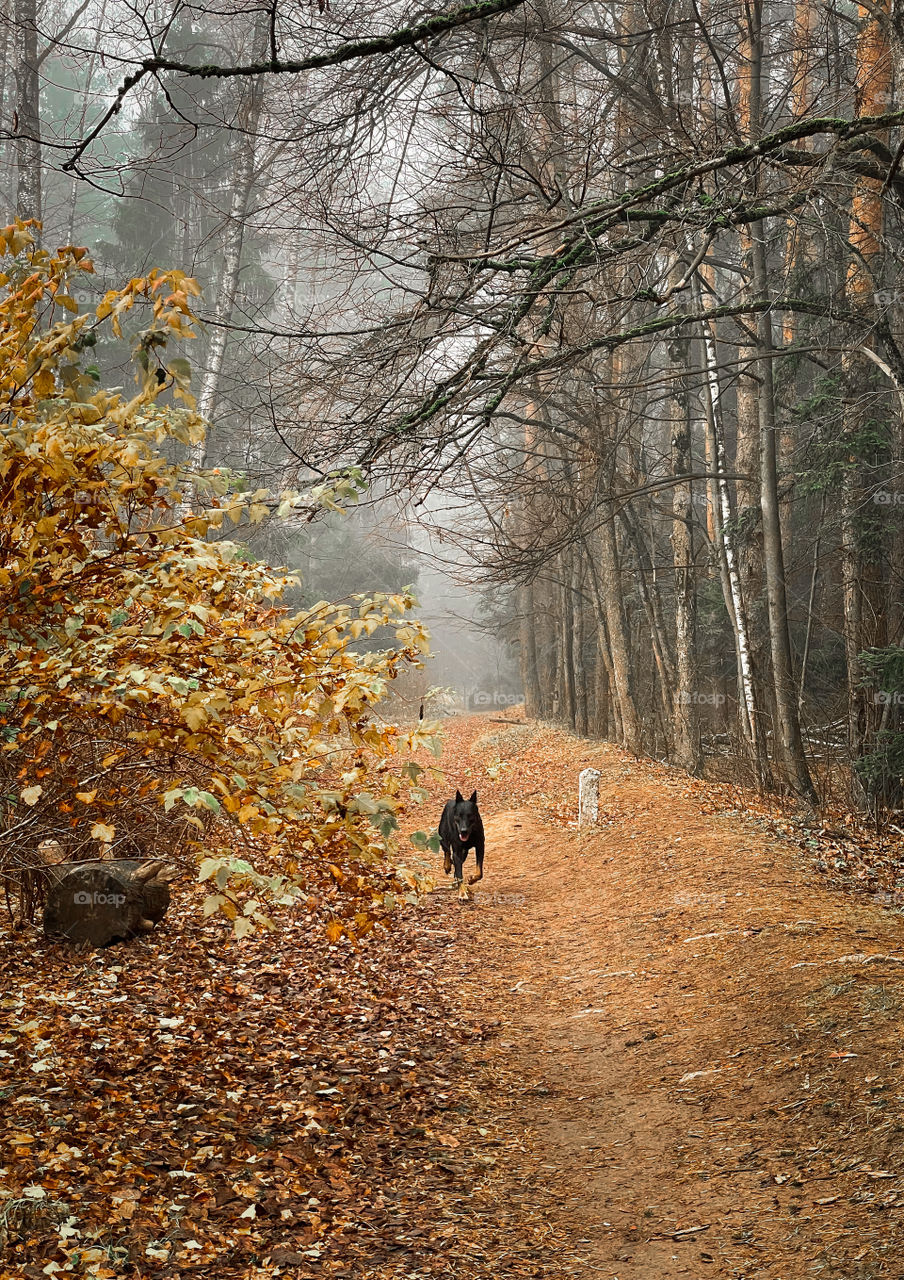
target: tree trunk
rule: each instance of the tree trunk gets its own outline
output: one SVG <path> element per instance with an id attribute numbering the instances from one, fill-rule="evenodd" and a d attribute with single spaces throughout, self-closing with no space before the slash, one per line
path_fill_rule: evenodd
<path id="1" fill-rule="evenodd" d="M 527 718 L 537 718 L 541 713 L 542 701 L 537 662 L 536 622 L 532 584 L 526 583 L 521 586 L 518 593 L 519 608 L 520 670 L 525 702 L 525 714 Z"/>
<path id="2" fill-rule="evenodd" d="M 96 35 L 93 49 L 84 74 L 84 84 L 76 136 L 83 137 L 85 133 L 96 65 L 105 40 L 107 28 L 105 23 L 107 4 L 107 0 L 102 0 L 96 19 Z M 75 230 L 77 223 L 78 197 L 81 181 L 77 174 L 73 174 L 70 187 L 70 203 L 67 230 L 67 243 L 71 244 L 75 242 Z M 183 261 L 186 265 L 192 258 L 183 251 Z"/>
<path id="3" fill-rule="evenodd" d="M 591 728 L 592 736 L 608 740 L 612 735 L 610 729 L 610 712 L 609 681 L 606 658 L 603 648 L 603 639 L 600 635 L 598 642 L 597 657 L 594 674 L 593 718 Z"/>
<path id="4" fill-rule="evenodd" d="M 16 76 L 16 113 L 18 120 L 16 132 L 16 167 L 17 173 L 16 212 L 22 219 L 42 219 L 41 129 L 37 12 L 36 0 L 15 0 Z"/>
<path id="5" fill-rule="evenodd" d="M 801 732 L 793 670 L 777 477 L 775 404 L 774 400 L 772 319 L 770 311 L 762 311 L 757 319 L 758 345 L 761 357 L 760 384 L 760 479 L 765 581 L 776 716 L 777 753 L 787 781 L 796 793 L 815 803 L 816 797 L 806 760 Z M 761 224 L 754 234 L 753 259 L 755 288 L 765 296 L 767 285 L 764 230 Z"/>
<path id="6" fill-rule="evenodd" d="M 865 473 L 863 452 L 873 450 L 863 437 L 872 434 L 864 420 L 863 395 L 874 376 L 863 353 L 851 351 L 844 357 L 846 462 L 841 492 L 843 614 L 845 651 L 847 664 L 849 747 L 853 758 L 863 753 L 876 726 L 876 711 L 859 679 L 859 653 L 882 639 L 880 631 L 881 534 L 876 528 L 878 510 L 865 502 L 869 478 Z M 858 176 L 853 191 L 848 238 L 852 252 L 846 278 L 846 299 L 851 309 L 866 315 L 875 311 L 875 289 L 882 262 L 883 209 L 881 183 L 875 179 Z M 891 85 L 892 59 L 887 39 L 889 11 L 888 0 L 878 5 L 859 5 L 860 28 L 857 43 L 857 113 L 863 116 L 886 111 Z"/>
<path id="7" fill-rule="evenodd" d="M 582 588 L 583 584 L 583 566 L 578 547 L 572 553 L 573 568 L 572 581 L 573 654 L 575 705 L 575 732 L 581 736 L 587 736 L 589 729 L 589 709 L 588 684 L 584 653 L 585 611 Z"/>
<path id="8" fill-rule="evenodd" d="M 722 420 L 720 383 L 714 334 L 709 326 L 704 326 L 703 339 L 704 369 L 704 409 L 708 444 L 707 460 L 716 477 L 711 483 L 712 524 L 726 608 L 733 629 L 738 677 L 739 707 L 741 733 L 755 767 L 759 770 L 763 756 L 761 727 L 757 713 L 752 650 L 745 602 L 743 596 L 735 546 L 731 535 L 732 523 L 731 498 L 725 469 L 724 427 Z"/>
<path id="9" fill-rule="evenodd" d="M 621 742 L 625 748 L 635 754 L 641 751 L 641 732 L 633 694 L 629 648 L 622 602 L 623 595 L 614 520 L 611 515 L 601 525 L 599 540 L 599 589 L 604 609 L 615 694 L 621 725 Z"/>
<path id="10" fill-rule="evenodd" d="M 561 697 L 559 711 L 561 716 L 571 729 L 575 728 L 576 714 L 574 665 L 574 646 L 570 554 L 561 556 L 559 565 L 560 581 L 559 593 L 561 610 L 560 621 L 561 644 L 560 649 L 561 677 L 560 685 Z"/>
<path id="11" fill-rule="evenodd" d="M 659 678 L 659 689 L 663 710 L 668 723 L 671 719 L 674 693 L 675 675 L 662 608 L 662 602 L 655 583 L 655 570 L 652 555 L 644 540 L 644 534 L 630 508 L 626 507 L 620 513 L 621 520 L 633 548 L 637 571 L 637 584 L 650 632 L 650 638 L 655 665 Z"/>
<path id="12" fill-rule="evenodd" d="M 537 628 L 536 643 L 538 679 L 541 700 L 540 715 L 542 719 L 552 719 L 557 665 L 558 639 L 553 618 L 549 606 L 549 585 L 544 580 L 539 580 L 532 585 L 532 596 Z"/>
<path id="13" fill-rule="evenodd" d="M 696 591 L 693 536 L 693 491 L 691 481 L 675 484 L 672 497 L 673 520 L 671 538 L 675 585 L 675 672 L 673 718 L 673 750 L 676 763 L 695 776 L 703 772 L 703 757 L 696 697 L 699 681 L 696 640 Z M 680 373 L 676 381 L 678 392 L 672 398 L 672 472 L 675 477 L 689 474 L 692 466 L 691 425 L 686 385 Z M 671 345 L 672 361 L 686 377 L 688 361 L 687 341 L 682 339 Z"/>
<path id="14" fill-rule="evenodd" d="M 811 575 L 807 603 L 807 618 L 803 648 L 798 676 L 798 704 L 799 714 L 803 714 L 805 699 L 808 664 L 812 637 L 816 596 L 820 562 L 820 553 L 823 527 L 825 523 L 827 496 L 825 490 L 822 495 L 819 523 L 813 549 Z"/>
<path id="15" fill-rule="evenodd" d="M 811 108 L 814 89 L 814 72 L 818 64 L 819 53 L 816 41 L 817 7 L 812 0 L 795 0 L 795 21 L 791 65 L 790 116 L 793 123 L 803 119 Z M 819 244 L 809 228 L 799 226 L 795 220 L 789 220 L 784 250 L 784 277 L 789 295 L 799 297 L 812 275 L 819 267 Z M 778 461 L 781 474 L 791 471 L 796 445 L 796 434 L 793 418 L 780 437 L 778 444 Z M 790 485 L 781 502 L 781 520 L 784 545 L 789 547 L 792 533 L 792 490 Z M 799 319 L 794 311 L 785 311 L 782 321 L 783 344 L 786 349 L 792 346 L 800 330 Z"/>
<path id="16" fill-rule="evenodd" d="M 12 115 L 12 105 L 6 102 L 10 83 L 10 68 L 15 72 L 16 54 L 15 42 L 16 28 L 12 18 L 14 0 L 4 0 L 0 5 L 0 111 L 4 120 L 10 119 Z M 3 138 L 0 154 L 1 166 L 4 176 L 4 181 L 0 191 L 0 196 L 7 208 L 12 209 L 14 202 L 11 196 L 11 187 L 7 187 L 7 180 L 12 171 L 11 155 L 10 151 L 11 143 L 8 138 Z"/>
<path id="17" fill-rule="evenodd" d="M 263 77 L 252 76 L 244 83 L 236 122 L 237 140 L 233 169 L 230 175 L 231 201 L 223 244 L 222 267 L 216 287 L 214 325 L 197 405 L 198 414 L 208 422 L 212 423 L 221 389 L 221 381 L 228 338 L 228 327 L 232 320 L 238 295 L 246 222 L 255 173 L 256 138 L 263 101 Z M 263 54 L 268 36 L 268 10 L 260 9 L 253 36 L 252 61 Z M 209 451 L 210 435 L 209 429 L 204 440 L 196 449 L 196 463 L 200 468 L 206 465 Z"/>
<path id="18" fill-rule="evenodd" d="M 759 404 L 760 371 L 758 366 L 756 333 L 751 331 L 753 321 L 739 324 L 738 360 L 739 364 L 736 388 L 736 472 L 746 478 L 735 481 L 736 545 L 742 597 L 746 603 L 754 676 L 763 668 L 758 661 L 758 631 L 753 615 L 756 601 L 761 598 L 763 569 L 760 535 L 759 464 L 760 411 Z M 738 79 L 738 125 L 742 144 L 760 135 L 761 108 L 761 0 L 746 4 Z M 750 227 L 741 226 L 738 231 L 739 261 L 749 296 L 755 294 L 753 262 L 753 241 Z"/>
<path id="19" fill-rule="evenodd" d="M 44 933 L 48 936 L 62 936 L 72 943 L 88 943 L 96 949 L 117 941 L 124 941 L 151 931 L 166 913 L 170 902 L 170 894 L 162 864 L 122 859 L 74 864 L 63 869 L 48 890 L 43 916 Z"/>

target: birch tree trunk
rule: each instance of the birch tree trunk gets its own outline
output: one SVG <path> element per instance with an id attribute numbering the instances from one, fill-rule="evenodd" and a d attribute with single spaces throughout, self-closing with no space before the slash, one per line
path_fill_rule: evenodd
<path id="1" fill-rule="evenodd" d="M 773 376 L 774 345 L 771 313 L 765 309 L 757 315 L 755 349 L 758 358 L 756 406 L 751 406 L 751 431 L 755 418 L 759 449 L 759 494 L 763 544 L 763 565 L 775 716 L 775 755 L 789 787 L 812 802 L 816 799 L 805 756 L 793 666 L 788 610 L 777 464 L 777 430 Z M 750 140 L 761 135 L 761 107 L 763 96 L 762 0 L 754 0 L 746 6 L 745 39 L 742 55 L 747 67 L 742 73 L 741 119 Z M 766 225 L 762 220 L 746 235 L 746 253 L 754 298 L 765 299 L 769 291 L 765 245 Z M 739 438 L 738 456 L 750 467 L 756 457 L 752 449 L 741 450 Z"/>
<path id="2" fill-rule="evenodd" d="M 12 18 L 14 0 L 4 0 L 0 5 L 0 111 L 4 120 L 12 119 L 12 105 L 7 106 L 7 98 L 11 84 L 10 69 L 15 69 L 16 54 L 15 45 L 15 35 L 16 29 Z M 5 138 L 0 140 L 4 181 L 0 193 L 8 208 L 12 208 L 11 188 L 6 187 L 7 175 L 12 172 L 11 155 L 11 141 Z"/>
<path id="3" fill-rule="evenodd" d="M 14 12 L 16 49 L 15 67 L 17 128 L 16 133 L 16 170 L 17 174 L 16 211 L 21 218 L 42 220 L 42 202 L 40 86 L 38 47 L 37 0 L 15 0 Z"/>
<path id="4" fill-rule="evenodd" d="M 711 326 L 705 324 L 702 337 L 704 364 L 704 405 L 708 448 L 707 452 L 714 475 L 711 485 L 712 525 L 726 606 L 733 629 L 738 676 L 739 718 L 741 733 L 753 763 L 758 769 L 763 758 L 761 728 L 757 714 L 750 635 L 735 548 L 731 534 L 732 524 L 731 496 L 726 475 L 724 437 L 721 403 L 721 388 L 714 336 Z"/>
<path id="5" fill-rule="evenodd" d="M 231 197 L 223 244 L 222 265 L 216 288 L 213 330 L 197 404 L 198 414 L 210 424 L 213 420 L 221 390 L 222 375 L 228 339 L 228 326 L 232 321 L 238 294 L 247 216 L 255 177 L 256 138 L 263 102 L 263 77 L 253 76 L 244 81 L 236 122 L 237 138 L 233 171 L 230 175 Z M 268 32 L 268 11 L 262 8 L 257 15 L 253 39 L 252 62 L 264 55 Z M 195 461 L 198 467 L 206 466 L 210 440 L 210 427 L 204 439 L 197 447 Z"/>
<path id="6" fill-rule="evenodd" d="M 97 16 L 97 28 L 94 46 L 86 67 L 77 132 L 77 136 L 84 137 L 86 130 L 86 125 L 96 65 L 105 39 L 107 39 L 105 22 L 107 7 L 107 0 L 102 0 Z M 81 180 L 74 173 L 70 185 L 70 202 L 67 232 L 67 242 L 71 244 L 75 241 L 76 214 L 78 203 L 78 196 Z M 183 250 L 183 259 L 187 264 L 190 260 L 190 255 Z"/>

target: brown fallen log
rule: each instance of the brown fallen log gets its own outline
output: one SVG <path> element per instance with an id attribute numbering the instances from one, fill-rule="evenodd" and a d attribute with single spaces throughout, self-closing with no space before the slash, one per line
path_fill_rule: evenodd
<path id="1" fill-rule="evenodd" d="M 43 914 L 44 935 L 62 937 L 73 943 L 86 943 L 98 948 L 150 932 L 166 913 L 170 903 L 170 894 L 167 881 L 171 876 L 159 861 L 149 872 L 150 863 L 127 859 L 78 863 L 59 869 L 62 873 L 49 888 Z"/>

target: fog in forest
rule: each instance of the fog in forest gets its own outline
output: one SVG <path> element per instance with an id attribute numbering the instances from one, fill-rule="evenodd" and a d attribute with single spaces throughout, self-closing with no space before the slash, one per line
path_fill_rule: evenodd
<path id="1" fill-rule="evenodd" d="M 902 490 L 899 34 L 877 12 L 826 12 L 806 0 L 699 8 L 644 0 L 631 8 L 499 0 L 412 17 L 403 4 L 376 15 L 362 5 L 304 7 L 18 0 L 0 27 L 0 195 L 45 245 L 84 245 L 93 263 L 65 305 L 84 317 L 110 292 L 164 270 L 184 271 L 198 322 L 177 353 L 141 329 L 151 296 L 130 304 L 118 333 L 97 329 L 79 372 L 109 388 L 133 386 L 136 343 L 162 404 L 192 403 L 208 434 L 173 459 L 212 473 L 230 493 L 329 491 L 325 510 L 284 513 L 247 532 L 251 554 L 302 572 L 301 602 L 415 585 L 436 640 L 428 684 L 500 706 L 522 693 L 527 713 L 703 773 L 716 758 L 732 759 L 755 786 L 894 810 L 901 798 Z"/>

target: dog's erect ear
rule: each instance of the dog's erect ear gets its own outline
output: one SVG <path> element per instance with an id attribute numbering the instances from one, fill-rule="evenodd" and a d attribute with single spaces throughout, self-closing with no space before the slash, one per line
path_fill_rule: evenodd
<path id="1" fill-rule="evenodd" d="M 475 804 L 477 803 L 477 791 L 475 790 L 472 794 L 470 798 L 470 803 Z"/>
<path id="2" fill-rule="evenodd" d="M 456 803 L 463 803 L 463 797 L 459 789 L 456 792 L 455 799 Z"/>

